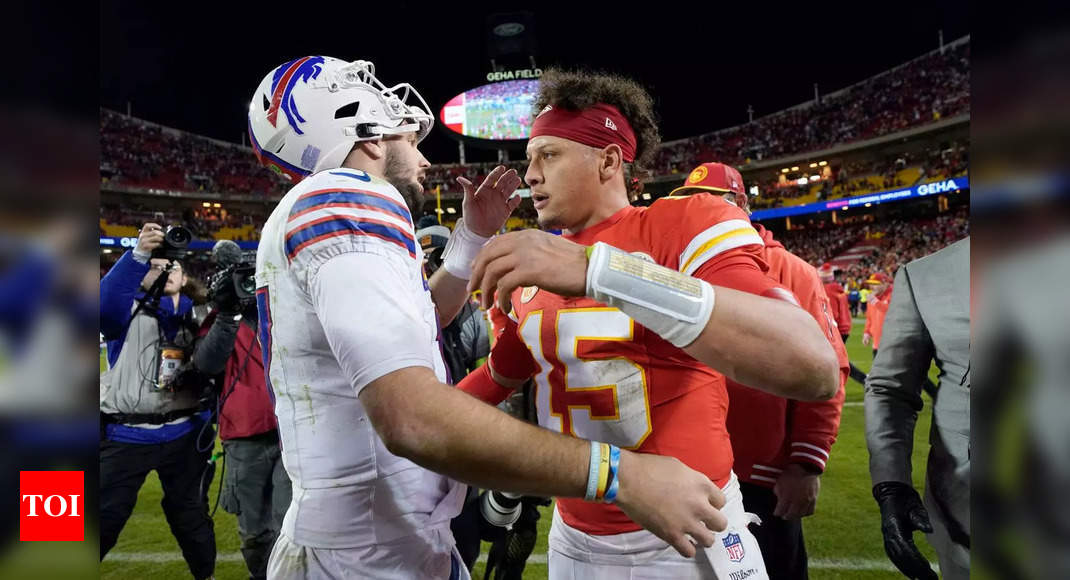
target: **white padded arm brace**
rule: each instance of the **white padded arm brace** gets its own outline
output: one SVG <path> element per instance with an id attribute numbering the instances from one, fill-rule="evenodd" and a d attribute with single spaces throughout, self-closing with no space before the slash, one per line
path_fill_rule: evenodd
<path id="1" fill-rule="evenodd" d="M 692 343 L 705 328 L 714 307 L 715 295 L 713 286 L 704 281 L 639 258 L 602 242 L 597 242 L 589 253 L 587 276 L 587 296 L 619 309 L 636 321 L 676 346 L 682 348 Z"/>

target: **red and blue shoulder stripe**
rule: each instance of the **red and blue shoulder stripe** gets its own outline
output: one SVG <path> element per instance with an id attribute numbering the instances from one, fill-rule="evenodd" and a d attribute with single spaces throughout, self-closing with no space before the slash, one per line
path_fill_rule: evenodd
<path id="1" fill-rule="evenodd" d="M 285 241 L 285 249 L 289 260 L 293 260 L 300 251 L 321 241 L 342 236 L 356 236 L 377 238 L 394 244 L 405 250 L 413 258 L 417 257 L 415 240 L 411 230 L 411 218 L 407 207 L 388 196 L 368 190 L 341 188 L 334 188 L 309 192 L 301 196 L 291 209 Z"/>

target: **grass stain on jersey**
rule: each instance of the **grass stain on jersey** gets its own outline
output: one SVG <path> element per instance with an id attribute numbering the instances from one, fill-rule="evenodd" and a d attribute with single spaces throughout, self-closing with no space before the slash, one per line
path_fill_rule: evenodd
<path id="1" fill-rule="evenodd" d="M 312 406 L 312 402 L 310 392 L 310 386 L 307 384 L 303 384 L 302 388 L 305 394 L 305 398 L 307 402 L 309 408 L 309 412 L 312 426 L 316 423 L 314 411 Z"/>

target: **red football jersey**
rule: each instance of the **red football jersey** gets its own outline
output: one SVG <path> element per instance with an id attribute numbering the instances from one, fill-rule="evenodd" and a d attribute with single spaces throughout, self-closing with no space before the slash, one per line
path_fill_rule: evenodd
<path id="1" fill-rule="evenodd" d="M 728 402 L 724 377 L 638 324 L 621 311 L 586 297 L 567 298 L 532 287 L 517 289 L 511 297 L 512 311 L 507 319 L 499 310 L 491 315 L 497 340 L 491 354 L 491 366 L 501 375 L 519 379 L 535 376 L 538 423 L 545 428 L 642 452 L 674 456 L 722 486 L 729 480 L 733 461 L 726 421 Z M 763 242 L 744 212 L 717 196 L 701 195 L 682 198 L 663 198 L 648 208 L 626 207 L 603 222 L 566 238 L 586 246 L 600 241 L 719 285 L 763 295 L 777 284 L 762 273 L 768 268 L 760 257 Z M 557 503 L 562 517 L 570 526 L 591 534 L 616 534 L 641 529 L 616 506 L 563 497 Z"/>

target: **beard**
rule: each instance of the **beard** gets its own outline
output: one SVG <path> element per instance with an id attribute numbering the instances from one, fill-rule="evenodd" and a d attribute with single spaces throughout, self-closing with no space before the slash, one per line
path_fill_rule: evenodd
<path id="1" fill-rule="evenodd" d="M 406 203 L 412 216 L 419 216 L 422 212 L 422 208 L 424 201 L 423 188 L 421 184 L 413 178 L 409 177 L 412 173 L 392 147 L 386 147 L 386 163 L 384 179 L 396 188 L 402 196 Z"/>

